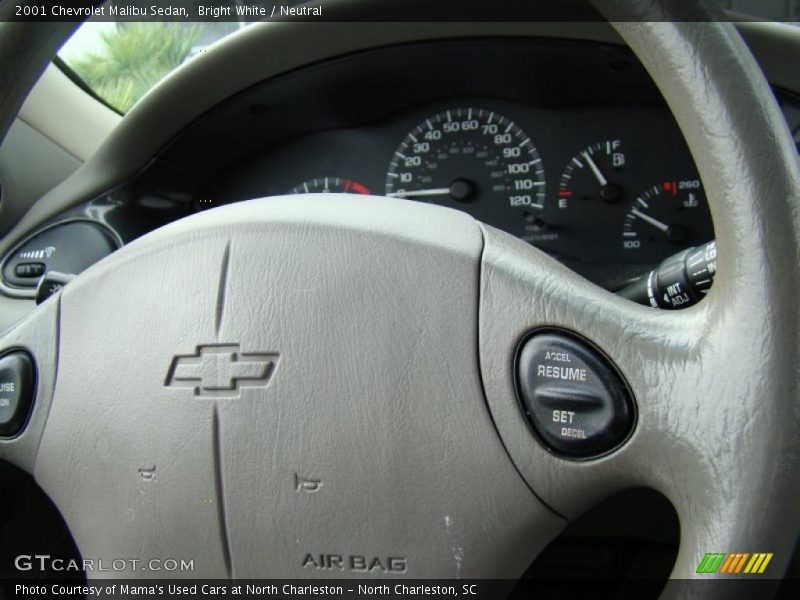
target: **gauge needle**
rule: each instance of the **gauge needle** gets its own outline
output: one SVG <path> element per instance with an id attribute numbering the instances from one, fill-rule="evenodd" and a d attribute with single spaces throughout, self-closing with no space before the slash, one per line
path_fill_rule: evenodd
<path id="1" fill-rule="evenodd" d="M 588 152 L 582 152 L 582 155 L 587 163 L 588 163 L 591 169 L 601 186 L 605 186 L 608 185 L 608 181 L 604 176 L 593 160 Z"/>
<path id="2" fill-rule="evenodd" d="M 439 188 L 415 190 L 410 190 L 398 192 L 393 192 L 386 195 L 389 197 L 405 198 L 424 197 L 431 196 L 450 195 L 451 191 L 451 187 L 447 187 L 443 188 Z"/>
<path id="3" fill-rule="evenodd" d="M 631 214 L 632 214 L 657 228 L 665 233 L 669 232 L 670 227 L 662 222 L 646 214 L 641 212 L 638 208 L 631 209 Z"/>

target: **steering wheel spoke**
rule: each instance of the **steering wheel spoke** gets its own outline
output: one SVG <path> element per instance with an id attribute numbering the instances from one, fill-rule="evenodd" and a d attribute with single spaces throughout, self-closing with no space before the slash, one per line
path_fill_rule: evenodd
<path id="1" fill-rule="evenodd" d="M 597 288 L 538 251 L 501 232 L 485 227 L 486 244 L 483 256 L 479 340 L 484 389 L 498 430 L 520 473 L 546 503 L 569 518 L 574 518 L 606 497 L 628 488 L 647 487 L 660 491 L 675 505 L 682 523 L 682 552 L 673 576 L 691 578 L 704 553 L 716 548 L 760 547 L 765 541 L 742 515 L 765 510 L 770 501 L 758 492 L 759 486 L 776 487 L 780 471 L 767 447 L 775 441 L 763 435 L 782 429 L 781 419 L 791 418 L 789 412 L 777 417 L 774 405 L 783 393 L 791 393 L 777 381 L 767 380 L 747 340 L 766 342 L 760 325 L 738 317 L 728 298 L 715 294 L 693 309 L 676 312 L 659 311 L 633 304 Z M 528 333 L 543 328 L 574 332 L 597 348 L 619 369 L 635 397 L 637 420 L 629 439 L 605 456 L 579 461 L 546 448 L 531 430 L 520 407 L 522 403 L 516 383 L 515 352 Z"/>
<path id="2" fill-rule="evenodd" d="M 3 418 L 3 424 L 8 430 L 0 434 L 0 459 L 7 461 L 32 474 L 34 470 L 38 449 L 51 405 L 56 374 L 58 335 L 59 304 L 56 300 L 44 305 L 0 336 L 0 414 Z M 24 363 L 3 360 L 15 356 L 22 356 Z"/>
<path id="3" fill-rule="evenodd" d="M 709 334 L 708 303 L 689 311 L 667 312 L 641 307 L 600 289 L 538 251 L 501 232 L 485 226 L 486 244 L 483 257 L 479 338 L 483 379 L 487 397 L 499 430 L 527 481 L 553 506 L 567 515 L 575 516 L 606 495 L 635 483 L 657 485 L 659 473 L 641 452 L 641 444 L 670 445 L 682 438 L 684 451 L 692 453 L 691 422 L 698 411 L 691 406 L 698 388 L 702 388 L 706 355 L 704 340 Z M 621 376 L 623 386 L 628 387 L 632 397 L 631 436 L 618 448 L 611 442 L 605 450 L 579 458 L 548 448 L 532 434 L 521 408 L 525 403 L 519 384 L 520 369 L 515 358 L 528 335 L 539 330 L 562 332 L 597 350 Z M 582 381 L 558 380 L 558 389 L 564 389 L 564 406 L 574 406 L 571 391 L 580 392 L 588 386 Z M 542 361 L 542 365 L 575 364 L 575 358 L 556 353 L 553 360 Z M 602 475 L 602 485 L 588 476 L 596 463 L 612 473 Z M 681 444 L 652 454 L 657 462 L 681 449 Z M 565 435 L 572 435 L 570 427 L 582 422 L 580 408 Z M 629 454 L 637 457 L 630 465 L 619 466 Z M 595 403 L 588 403 L 587 411 L 595 411 Z M 550 406 L 552 397 L 542 399 Z M 555 419 L 562 411 L 554 410 Z"/>

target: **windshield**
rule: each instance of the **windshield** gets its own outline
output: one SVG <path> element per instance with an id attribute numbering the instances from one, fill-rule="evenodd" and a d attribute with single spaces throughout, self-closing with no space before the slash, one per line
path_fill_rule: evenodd
<path id="1" fill-rule="evenodd" d="M 110 22 L 106 20 L 89 20 L 79 27 L 70 40 L 63 46 L 58 55 L 63 62 L 83 83 L 108 104 L 123 114 L 151 88 L 173 70 L 215 42 L 251 23 L 231 10 L 228 20 L 169 22 L 150 20 L 143 22 Z M 800 0 L 717 0 L 721 7 L 745 17 L 786 22 L 796 24 L 800 17 Z M 234 6 L 240 4 L 240 0 L 216 0 L 214 6 Z M 306 0 L 286 0 L 285 4 L 290 6 L 301 4 Z M 114 4 L 116 0 L 108 0 L 107 4 Z"/>
<path id="2" fill-rule="evenodd" d="M 86 21 L 59 51 L 59 57 L 93 92 L 118 111 L 124 113 L 152 87 L 173 70 L 218 40 L 246 26 L 246 22 L 191 22 L 187 23 L 165 22 L 98 22 Z"/>

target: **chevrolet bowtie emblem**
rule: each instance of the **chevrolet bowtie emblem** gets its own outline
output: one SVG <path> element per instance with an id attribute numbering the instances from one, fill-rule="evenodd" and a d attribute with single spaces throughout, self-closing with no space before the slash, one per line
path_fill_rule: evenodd
<path id="1" fill-rule="evenodd" d="M 269 382 L 276 368 L 279 356 L 275 353 L 242 353 L 238 344 L 208 345 L 198 346 L 196 353 L 191 355 L 177 355 L 173 358 L 164 385 L 172 387 L 194 388 L 194 395 L 200 397 L 239 397 L 242 387 L 265 387 Z"/>

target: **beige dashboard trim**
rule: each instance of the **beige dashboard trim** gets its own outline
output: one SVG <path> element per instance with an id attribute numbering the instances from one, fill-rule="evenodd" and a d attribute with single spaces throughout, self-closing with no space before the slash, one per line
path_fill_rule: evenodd
<path id="1" fill-rule="evenodd" d="M 123 118 L 93 98 L 67 77 L 58 67 L 51 63 L 30 93 L 20 110 L 19 118 L 41 133 L 82 162 L 86 162 Z"/>

